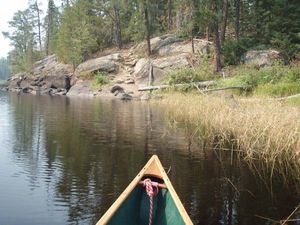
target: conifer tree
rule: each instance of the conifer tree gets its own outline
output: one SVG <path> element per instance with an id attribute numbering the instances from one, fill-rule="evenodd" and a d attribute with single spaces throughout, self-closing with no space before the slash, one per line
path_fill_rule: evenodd
<path id="1" fill-rule="evenodd" d="M 54 1 L 53 0 L 49 0 L 48 3 L 48 5 L 47 14 L 45 18 L 45 22 L 46 38 L 45 49 L 46 55 L 52 54 L 54 52 L 56 41 L 59 24 L 59 13 L 58 9 L 55 5 Z"/>

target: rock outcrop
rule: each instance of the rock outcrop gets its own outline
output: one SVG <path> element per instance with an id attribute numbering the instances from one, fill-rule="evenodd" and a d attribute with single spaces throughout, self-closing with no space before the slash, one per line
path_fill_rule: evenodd
<path id="1" fill-rule="evenodd" d="M 78 96 L 87 97 L 91 97 L 95 95 L 95 92 L 92 90 L 91 85 L 92 87 L 92 82 L 88 80 L 78 80 L 72 87 L 67 94 L 69 96 Z"/>
<path id="2" fill-rule="evenodd" d="M 171 35 L 164 35 L 164 36 L 152 38 L 150 41 L 152 53 L 156 54 L 157 53 L 158 53 L 161 48 L 165 47 L 178 42 L 182 42 L 183 41 L 179 38 L 175 36 Z M 147 50 L 147 46 L 146 41 L 139 43 L 135 48 L 133 48 L 134 53 L 140 55 L 138 54 L 145 53 Z"/>
<path id="3" fill-rule="evenodd" d="M 8 88 L 9 91 L 37 94 L 39 93 L 42 94 L 65 95 L 71 86 L 71 78 L 73 74 L 73 69 L 71 65 L 63 64 L 58 62 L 55 55 L 51 55 L 41 60 L 36 62 L 33 69 L 30 73 L 21 73 L 17 74 L 10 78 Z"/>
<path id="4" fill-rule="evenodd" d="M 145 56 L 147 45 L 143 42 L 132 48 L 122 50 L 118 52 L 111 54 L 112 50 L 108 55 L 92 59 L 82 63 L 74 70 L 73 66 L 58 62 L 55 55 L 49 56 L 35 63 L 34 68 L 30 73 L 19 73 L 9 79 L 8 86 L 4 89 L 26 93 L 77 96 L 95 96 L 116 97 L 125 100 L 129 100 L 133 98 L 140 99 L 147 99 L 150 97 L 139 92 L 137 88 L 150 85 L 160 85 L 168 71 L 183 67 L 192 67 L 199 56 L 205 56 L 213 52 L 213 47 L 212 43 L 206 40 L 198 39 L 194 39 L 194 50 L 195 54 L 193 53 L 191 41 L 186 41 L 173 35 L 163 35 L 165 36 L 152 38 L 151 41 L 152 57 Z M 282 59 L 279 52 L 274 50 L 268 50 L 260 51 L 255 50 L 247 52 L 243 58 L 246 64 L 252 64 L 259 67 L 272 65 L 275 62 Z M 108 84 L 97 88 L 96 82 L 91 79 L 98 71 L 103 72 L 102 76 L 107 76 Z"/>
<path id="5" fill-rule="evenodd" d="M 118 66 L 116 62 L 120 60 L 120 54 L 118 53 L 114 53 L 116 54 L 113 54 L 98 58 L 89 60 L 81 64 L 77 67 L 75 71 L 75 75 L 78 76 L 89 74 L 99 71 L 110 73 L 113 72 L 117 72 L 118 70 Z"/>
<path id="6" fill-rule="evenodd" d="M 54 55 L 50 55 L 52 56 L 45 57 L 45 58 L 41 60 L 36 62 L 33 66 L 34 67 L 32 71 L 33 76 L 52 76 L 63 75 L 72 76 L 73 72 L 73 68 L 71 65 L 58 62 L 57 57 Z"/>
<path id="7" fill-rule="evenodd" d="M 174 43 L 160 47 L 157 53 L 160 56 L 166 56 L 171 55 L 184 53 L 188 53 L 192 54 L 193 53 L 192 49 L 192 45 L 191 42 L 187 41 L 184 42 Z M 211 53 L 213 47 L 212 42 L 206 41 L 208 40 L 203 40 L 195 39 L 194 42 L 194 48 L 195 54 L 202 55 L 207 55 Z"/>
<path id="8" fill-rule="evenodd" d="M 193 53 L 192 49 L 192 45 L 190 41 L 184 41 L 184 40 L 172 35 L 164 35 L 164 36 L 152 38 L 150 41 L 151 45 L 151 50 L 154 55 L 163 56 L 168 56 L 176 54 L 187 53 Z M 206 41 L 208 40 L 198 39 L 194 39 L 194 50 L 196 54 L 205 55 L 209 54 L 212 50 L 213 46 L 212 42 Z M 137 54 L 138 55 L 144 54 L 147 50 L 147 46 L 145 41 L 133 48 L 133 53 Z"/>
<path id="9" fill-rule="evenodd" d="M 173 35 L 165 35 L 161 37 L 156 37 L 151 39 L 151 45 L 153 56 L 150 58 L 142 58 L 141 55 L 146 52 L 146 42 L 143 42 L 133 48 L 93 59 L 88 60 L 77 66 L 73 74 L 73 66 L 59 63 L 55 55 L 49 56 L 35 63 L 34 68 L 30 74 L 18 74 L 13 77 L 9 83 L 8 89 L 28 93 L 55 94 L 67 94 L 69 96 L 99 96 L 117 96 L 122 99 L 140 98 L 140 93 L 137 91 L 138 87 L 150 84 L 156 85 L 161 83 L 166 73 L 170 70 L 182 67 L 187 67 L 191 66 L 193 56 L 191 42 L 182 40 L 182 39 Z M 92 87 L 94 85 L 92 81 L 87 80 L 99 71 L 108 75 L 109 84 L 95 91 Z M 202 55 L 209 54 L 212 44 L 207 41 L 194 39 L 195 53 Z M 110 88 L 115 85 L 118 85 L 124 90 L 111 93 Z"/>
<path id="10" fill-rule="evenodd" d="M 144 58 L 140 59 L 136 64 L 134 68 L 134 71 L 135 83 L 140 86 L 144 86 L 149 84 L 149 76 L 153 78 L 150 79 L 152 79 L 151 83 L 155 85 L 160 83 L 163 79 L 164 75 L 170 70 L 182 67 L 189 66 L 190 64 L 189 60 L 191 56 L 189 53 L 183 53 L 176 55 L 172 55 L 154 59 L 153 60 Z M 152 70 L 150 75 L 149 75 L 150 71 L 150 69 Z"/>
<path id="11" fill-rule="evenodd" d="M 283 62 L 283 59 L 279 52 L 275 50 L 269 49 L 271 50 L 253 50 L 246 52 L 246 53 L 243 58 L 243 60 L 245 63 L 246 64 L 253 65 L 259 67 L 270 66 L 274 64 L 275 62 L 279 61 Z"/>

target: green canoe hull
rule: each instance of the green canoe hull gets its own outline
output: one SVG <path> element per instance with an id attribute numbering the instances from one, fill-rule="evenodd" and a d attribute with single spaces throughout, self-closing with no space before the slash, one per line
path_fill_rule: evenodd
<path id="1" fill-rule="evenodd" d="M 130 225 L 148 225 L 149 221 L 149 205 L 150 207 L 149 199 L 144 188 L 141 186 L 137 186 L 131 193 L 128 197 L 123 203 L 121 207 L 115 213 L 108 224 L 111 225 L 119 225 L 123 224 Z M 158 194 L 154 197 L 153 218 L 153 225 L 183 225 L 185 224 L 168 190 L 164 189 L 160 189 Z"/>

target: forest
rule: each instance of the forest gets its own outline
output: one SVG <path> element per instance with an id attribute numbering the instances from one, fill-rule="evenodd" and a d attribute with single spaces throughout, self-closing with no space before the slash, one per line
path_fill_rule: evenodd
<path id="1" fill-rule="evenodd" d="M 249 49 L 265 49 L 271 47 L 280 51 L 287 63 L 299 58 L 300 46 L 300 2 L 296 0 L 62 0 L 58 2 L 48 0 L 46 13 L 41 11 L 41 2 L 37 0 L 30 0 L 27 9 L 16 12 L 9 23 L 10 29 L 2 34 L 9 39 L 13 48 L 8 57 L 11 65 L 12 73 L 30 70 L 34 62 L 48 55 L 56 54 L 60 61 L 71 64 L 75 66 L 88 59 L 95 53 L 108 48 L 114 48 L 121 49 L 143 40 L 147 40 L 148 46 L 147 54 L 151 55 L 150 37 L 166 34 L 175 34 L 185 39 L 206 38 L 214 43 L 214 72 L 221 71 L 222 66 L 239 64 L 242 54 Z"/>

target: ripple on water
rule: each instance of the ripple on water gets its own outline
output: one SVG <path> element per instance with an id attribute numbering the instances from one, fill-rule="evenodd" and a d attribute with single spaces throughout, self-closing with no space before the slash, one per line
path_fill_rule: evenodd
<path id="1" fill-rule="evenodd" d="M 200 144 L 193 141 L 191 135 L 180 129 L 171 129 L 167 126 L 158 109 L 153 108 L 149 105 L 137 103 L 124 103 L 117 101 L 86 100 L 62 98 L 44 96 L 14 96 L 0 93 L 0 224 L 50 225 L 87 225 L 94 224 L 135 176 L 151 155 L 158 154 L 175 188 L 196 224 L 226 224 L 230 218 L 234 219 L 236 224 L 258 224 L 262 222 L 253 218 L 253 214 L 264 215 L 276 218 L 282 218 L 290 213 L 299 201 L 293 189 L 285 189 L 281 183 L 273 186 L 275 204 L 269 196 L 268 191 L 246 167 L 241 166 L 231 158 L 210 149 L 203 149 Z M 235 189 L 232 184 L 239 190 L 241 196 L 237 198 Z M 240 190 L 249 190 L 255 198 L 246 191 Z M 232 212 L 232 217 L 227 216 Z"/>

